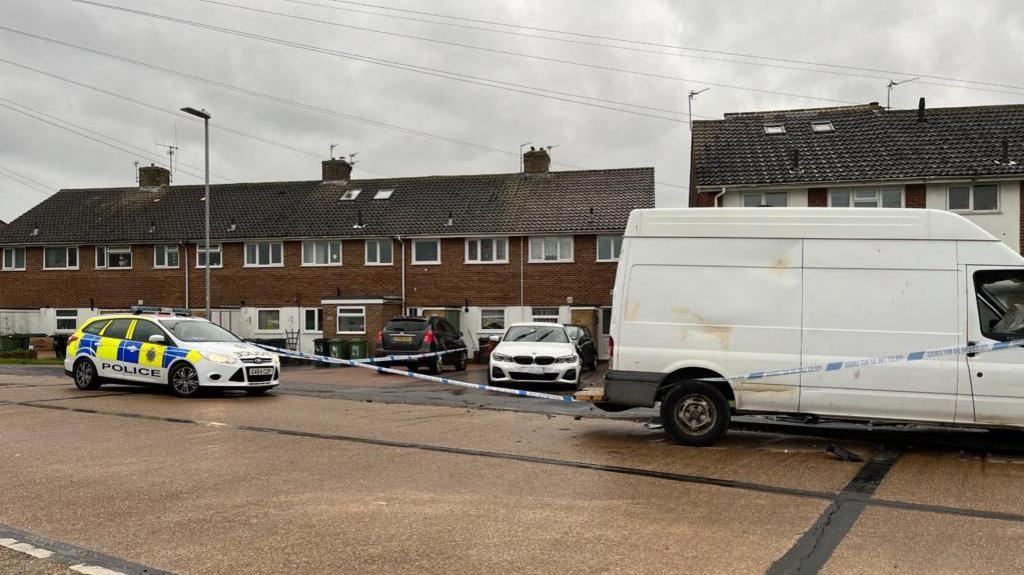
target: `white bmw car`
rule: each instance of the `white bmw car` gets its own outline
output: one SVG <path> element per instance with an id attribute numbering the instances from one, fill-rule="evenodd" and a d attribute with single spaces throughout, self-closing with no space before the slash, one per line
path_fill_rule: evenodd
<path id="1" fill-rule="evenodd" d="M 489 384 L 548 383 L 578 386 L 581 369 L 581 362 L 575 347 L 564 326 L 560 324 L 534 322 L 512 324 L 490 355 L 488 378 Z"/>

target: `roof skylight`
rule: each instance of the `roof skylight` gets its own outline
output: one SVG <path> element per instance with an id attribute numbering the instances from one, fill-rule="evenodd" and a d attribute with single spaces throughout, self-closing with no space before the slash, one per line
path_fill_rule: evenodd
<path id="1" fill-rule="evenodd" d="M 765 134 L 772 135 L 776 135 L 785 134 L 786 130 L 784 125 L 764 125 L 763 128 Z"/>
<path id="2" fill-rule="evenodd" d="M 835 128 L 832 122 L 827 120 L 825 121 L 817 121 L 811 122 L 811 126 L 813 131 L 819 133 L 834 132 Z"/>
<path id="3" fill-rule="evenodd" d="M 351 189 L 353 190 L 348 190 L 344 192 L 340 198 L 341 201 L 354 200 L 358 197 L 361 192 L 361 189 Z"/>
<path id="4" fill-rule="evenodd" d="M 374 196 L 373 200 L 386 200 L 391 198 L 395 190 L 393 189 L 381 189 L 383 190 L 378 190 Z"/>

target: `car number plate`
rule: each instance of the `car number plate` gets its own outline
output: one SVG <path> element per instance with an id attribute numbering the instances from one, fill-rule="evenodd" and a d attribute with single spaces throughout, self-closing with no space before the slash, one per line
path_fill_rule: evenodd
<path id="1" fill-rule="evenodd" d="M 250 368 L 249 373 L 250 376 L 262 376 L 273 375 L 275 369 L 271 367 L 262 367 L 260 368 Z"/>
<path id="2" fill-rule="evenodd" d="M 412 343 L 412 336 L 408 335 L 393 335 L 391 337 L 392 341 L 399 343 Z"/>

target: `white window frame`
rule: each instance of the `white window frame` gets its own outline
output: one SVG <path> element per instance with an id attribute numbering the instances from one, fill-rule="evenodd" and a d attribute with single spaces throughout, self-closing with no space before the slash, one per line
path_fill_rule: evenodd
<path id="1" fill-rule="evenodd" d="M 302 242 L 301 251 L 301 266 L 306 267 L 320 267 L 341 266 L 343 263 L 343 244 L 342 240 L 307 240 Z M 307 262 L 307 246 L 311 246 L 313 250 L 314 260 L 316 255 L 316 244 L 327 244 L 327 258 L 330 259 L 331 255 L 331 248 L 332 244 L 337 244 L 338 262 L 333 262 L 329 261 L 325 263 Z M 283 260 L 283 251 L 282 253 L 282 262 Z"/>
<path id="2" fill-rule="evenodd" d="M 339 201 L 352 201 L 358 198 L 362 191 L 361 189 L 351 189 L 344 192 L 339 199 Z"/>
<path id="3" fill-rule="evenodd" d="M 222 244 L 218 243 L 210 243 L 210 252 L 220 254 L 219 263 L 215 265 L 211 264 L 209 268 L 214 269 L 223 268 L 223 253 Z M 205 243 L 201 244 L 197 244 L 195 261 L 196 261 L 195 268 L 205 268 L 206 266 L 200 262 L 199 256 L 205 254 Z"/>
<path id="4" fill-rule="evenodd" d="M 575 253 L 574 236 L 556 235 L 548 236 L 530 236 L 528 239 L 528 263 L 573 263 Z M 544 259 L 546 253 L 542 254 L 539 259 L 534 252 L 534 240 L 540 240 L 543 242 L 550 238 L 554 238 L 558 240 L 558 251 L 557 258 L 552 260 Z M 564 257 L 560 252 L 561 241 L 564 237 L 569 239 L 569 252 L 568 257 Z"/>
<path id="5" fill-rule="evenodd" d="M 766 135 L 786 135 L 786 130 L 785 125 L 779 124 L 770 124 L 763 126 L 763 130 Z"/>
<path id="6" fill-rule="evenodd" d="M 179 246 L 175 244 L 156 244 L 154 247 L 154 262 L 153 267 L 156 269 L 179 269 L 181 258 L 181 250 Z M 168 259 L 168 254 L 173 251 L 178 262 L 174 265 L 169 265 L 166 263 Z M 164 262 L 163 264 L 159 263 L 159 255 L 162 249 L 163 250 Z"/>
<path id="7" fill-rule="evenodd" d="M 390 266 L 394 265 L 394 256 L 393 241 L 389 238 L 373 238 L 364 240 L 364 266 Z M 387 247 L 391 262 L 381 262 L 380 257 L 382 252 L 381 249 L 385 246 Z M 377 246 L 375 250 L 375 257 L 376 261 L 371 261 L 370 254 L 370 245 Z"/>
<path id="8" fill-rule="evenodd" d="M 284 267 L 284 249 L 283 242 L 277 241 L 259 241 L 257 242 L 246 242 L 243 247 L 243 267 L 250 268 Z M 261 245 L 266 245 L 268 250 L 268 263 L 265 264 L 259 263 L 259 251 Z M 249 261 L 249 246 L 255 246 L 256 254 L 256 262 L 254 263 Z M 280 261 L 276 262 L 273 261 L 273 248 L 275 245 L 279 247 Z"/>
<path id="9" fill-rule="evenodd" d="M 906 207 L 906 198 L 905 189 L 895 186 L 883 186 L 881 187 L 855 188 L 828 188 L 828 207 L 857 207 L 854 202 L 858 202 L 855 196 L 857 192 L 873 191 L 875 196 L 875 208 L 882 208 L 882 191 L 896 190 L 900 193 L 900 208 Z M 834 206 L 832 202 L 833 191 L 838 192 L 848 192 L 850 195 L 850 203 L 846 206 Z M 864 198 L 858 201 L 867 201 Z"/>
<path id="10" fill-rule="evenodd" d="M 314 333 L 322 333 L 323 329 L 323 308 L 302 308 L 301 310 L 302 332 L 307 334 Z M 315 318 L 316 328 L 311 330 L 307 328 L 306 320 L 308 312 L 314 312 Z"/>
<path id="11" fill-rule="evenodd" d="M 509 246 L 508 238 L 504 237 L 481 237 L 479 238 L 466 238 L 465 243 L 465 263 L 474 265 L 479 264 L 483 265 L 492 264 L 507 264 L 509 261 Z M 482 244 L 487 241 L 492 242 L 492 253 L 497 259 L 498 246 L 498 242 L 504 243 L 504 255 L 503 259 L 481 260 L 482 248 Z M 477 258 L 471 260 L 470 253 L 470 244 L 476 243 Z"/>
<path id="12" fill-rule="evenodd" d="M 556 324 L 561 323 L 559 314 L 560 310 L 558 306 L 538 306 L 534 307 L 531 307 L 531 321 L 535 322 L 554 323 Z M 537 314 L 538 310 L 543 310 L 547 311 L 554 310 L 555 314 Z"/>
<path id="13" fill-rule="evenodd" d="M 480 311 L 480 323 L 479 321 L 480 332 L 486 332 L 503 333 L 508 326 L 507 312 L 505 308 L 481 308 Z M 502 315 L 502 328 L 488 328 L 484 327 L 485 312 L 496 312 L 500 311 Z"/>
<path id="14" fill-rule="evenodd" d="M 812 133 L 830 133 L 835 131 L 835 127 L 832 121 L 826 120 L 821 120 L 817 121 L 812 121 L 811 123 Z"/>
<path id="15" fill-rule="evenodd" d="M 341 335 L 362 335 L 366 333 L 366 310 L 365 306 L 343 306 L 339 305 L 336 310 L 336 334 Z M 358 317 L 362 318 L 362 323 L 363 329 L 360 331 L 340 331 L 341 317 Z M 351 310 L 360 310 L 360 313 L 355 313 Z"/>
<path id="16" fill-rule="evenodd" d="M 283 331 L 281 324 L 282 317 L 280 308 L 257 308 L 256 313 L 256 332 L 261 333 L 279 333 Z M 264 329 L 260 327 L 260 314 L 264 312 L 276 312 L 278 315 L 278 327 L 275 329 Z"/>
<path id="17" fill-rule="evenodd" d="M 412 253 L 412 265 L 441 265 L 441 241 L 438 237 L 433 239 L 413 239 L 411 243 Z M 436 244 L 437 248 L 437 259 L 432 261 L 423 261 L 417 259 L 416 249 L 416 245 L 422 243 L 431 243 L 431 242 Z"/>
<path id="18" fill-rule="evenodd" d="M 55 309 L 55 331 L 61 333 L 72 333 L 76 331 L 78 327 L 78 309 L 63 308 L 65 309 Z M 71 315 L 61 315 L 62 312 L 71 312 L 74 314 L 75 326 L 72 328 L 61 328 L 60 323 L 62 319 L 69 319 Z"/>
<path id="19" fill-rule="evenodd" d="M 767 195 L 782 195 L 784 199 L 784 202 L 782 206 L 773 206 L 776 207 L 788 207 L 788 192 L 784 191 L 777 191 L 775 192 L 745 192 L 741 194 L 741 207 L 763 207 L 768 206 L 767 199 Z M 749 196 L 758 196 L 759 200 L 757 206 L 746 206 L 746 198 Z"/>
<path id="20" fill-rule="evenodd" d="M 76 270 L 80 269 L 80 250 L 78 246 L 44 246 L 43 251 L 43 270 Z M 52 267 L 48 267 L 46 263 L 46 251 L 50 249 L 62 249 L 66 250 L 65 255 L 65 262 L 69 261 L 67 255 L 71 250 L 74 250 L 76 254 L 76 266 Z"/>
<path id="21" fill-rule="evenodd" d="M 9 246 L 11 247 L 4 247 L 2 251 L 2 260 L 0 260 L 0 267 L 2 267 L 2 271 L 25 271 L 27 266 L 27 251 L 25 247 Z M 22 256 L 22 264 L 19 268 L 17 265 L 17 253 L 20 249 Z M 11 255 L 11 266 L 7 266 L 7 261 L 9 252 Z"/>
<path id="22" fill-rule="evenodd" d="M 623 240 L 623 236 L 611 235 L 600 235 L 596 237 L 595 256 L 597 262 L 617 262 L 621 253 L 621 249 Z M 602 240 L 603 239 L 611 242 L 610 249 L 613 255 L 611 258 L 601 258 L 601 247 L 600 245 Z M 616 242 L 618 242 L 618 250 L 615 249 Z"/>
<path id="23" fill-rule="evenodd" d="M 133 269 L 134 259 L 133 249 L 131 245 L 119 244 L 121 245 L 95 245 L 96 269 L 115 270 L 129 270 Z M 119 254 L 127 253 L 129 257 L 129 266 L 110 267 L 110 253 Z"/>
<path id="24" fill-rule="evenodd" d="M 393 189 L 383 189 L 376 191 L 376 192 L 373 198 L 375 200 L 386 200 L 390 199 L 393 195 L 395 190 Z"/>
<path id="25" fill-rule="evenodd" d="M 962 183 L 960 184 L 948 184 L 946 190 L 946 206 L 947 210 L 957 213 L 988 214 L 994 214 L 1001 213 L 1001 186 L 997 183 Z M 974 208 L 975 204 L 975 188 L 978 186 L 994 186 L 996 190 L 996 207 L 992 210 L 977 210 Z M 968 209 L 953 209 L 949 207 L 950 199 L 950 192 L 952 188 L 968 188 Z"/>

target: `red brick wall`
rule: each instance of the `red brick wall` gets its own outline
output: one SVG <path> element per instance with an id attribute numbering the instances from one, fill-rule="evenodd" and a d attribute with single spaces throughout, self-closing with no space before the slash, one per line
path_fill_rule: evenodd
<path id="1" fill-rule="evenodd" d="M 905 208 L 917 208 L 922 209 L 926 207 L 926 185 L 922 183 L 923 184 L 907 184 L 905 187 Z"/>
<path id="2" fill-rule="evenodd" d="M 808 207 L 827 207 L 828 205 L 827 188 L 808 188 Z"/>
<path id="3" fill-rule="evenodd" d="M 693 192 L 691 195 L 691 200 L 690 207 L 714 207 L 714 199 L 717 193 L 709 192 Z"/>
<path id="4" fill-rule="evenodd" d="M 366 340 L 368 344 L 368 352 L 371 358 L 376 350 L 376 335 L 383 327 L 387 320 L 402 313 L 402 305 L 398 303 L 387 303 L 383 304 L 353 304 L 353 307 L 364 307 L 366 311 L 366 335 L 340 335 L 336 333 L 337 321 L 337 309 L 339 305 L 329 305 L 324 307 L 323 330 L 323 337 L 330 339 L 357 340 Z"/>

